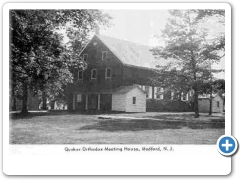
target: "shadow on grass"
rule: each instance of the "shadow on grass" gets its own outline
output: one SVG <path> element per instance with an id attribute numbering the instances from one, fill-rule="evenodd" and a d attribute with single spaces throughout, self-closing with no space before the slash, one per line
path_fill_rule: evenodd
<path id="1" fill-rule="evenodd" d="M 10 113 L 9 117 L 13 120 L 24 119 L 30 119 L 34 117 L 41 116 L 46 116 L 63 115 L 93 115 L 110 114 L 131 114 L 129 113 L 124 112 L 110 111 L 112 112 L 106 111 L 95 111 L 97 110 L 90 111 L 86 111 L 82 112 L 78 111 L 58 110 L 48 110 L 44 111 L 38 110 L 40 111 L 30 111 L 26 114 L 22 114 L 19 112 L 10 112 Z M 133 112 L 132 114 L 134 114 Z"/>
<path id="2" fill-rule="evenodd" d="M 199 120 L 196 118 L 194 118 L 194 114 L 167 114 L 168 115 L 163 115 L 149 116 L 149 118 L 153 118 L 165 120 L 170 120 L 168 121 L 173 120 Z M 225 122 L 225 118 L 224 116 L 210 115 L 212 116 L 206 115 L 200 115 L 200 118 L 209 118 L 210 121 L 223 122 Z M 210 119 L 213 118 L 215 119 Z"/>
<path id="3" fill-rule="evenodd" d="M 38 110 L 40 111 L 29 111 L 28 113 L 24 114 L 23 114 L 19 112 L 10 112 L 9 117 L 14 120 L 21 119 L 30 119 L 36 116 L 48 116 L 61 115 L 65 115 L 70 113 L 67 111 L 62 110 L 50 111 L 42 111 Z"/>
<path id="4" fill-rule="evenodd" d="M 127 120 L 118 119 L 114 120 L 109 120 L 101 121 L 92 125 L 83 126 L 78 130 L 90 130 L 111 131 L 111 132 L 118 131 L 133 131 L 152 130 L 173 129 L 180 129 L 186 127 L 186 128 L 195 129 L 221 129 L 225 128 L 225 123 L 221 122 L 191 122 L 171 121 L 165 121 L 147 120 Z"/>

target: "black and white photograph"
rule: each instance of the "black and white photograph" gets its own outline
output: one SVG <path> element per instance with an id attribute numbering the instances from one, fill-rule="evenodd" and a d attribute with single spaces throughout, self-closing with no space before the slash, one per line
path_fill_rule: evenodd
<path id="1" fill-rule="evenodd" d="M 231 157 L 237 150 L 237 140 L 233 137 L 232 128 L 236 127 L 232 118 L 232 84 L 231 69 L 236 67 L 232 60 L 231 17 L 231 5 L 224 3 L 87 3 L 8 3 L 3 6 L 3 102 L 3 172 L 7 175 L 227 175 L 232 172 Z"/>
<path id="2" fill-rule="evenodd" d="M 182 145 L 187 144 L 198 145 L 204 144 L 209 145 L 216 144 L 219 137 L 225 134 L 225 92 L 225 9 L 189 9 L 184 9 L 9 9 L 10 60 L 9 69 L 10 74 L 9 87 L 9 143 L 13 145 L 78 144 L 151 144 L 155 145 L 168 144 L 175 144 Z"/>

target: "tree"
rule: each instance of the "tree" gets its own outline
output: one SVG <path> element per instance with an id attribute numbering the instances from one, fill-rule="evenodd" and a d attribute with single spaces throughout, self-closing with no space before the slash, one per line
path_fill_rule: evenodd
<path id="1" fill-rule="evenodd" d="M 159 70 L 159 74 L 158 77 L 153 79 L 154 82 L 156 86 L 160 86 L 166 89 L 163 91 L 165 92 L 167 88 L 168 89 L 172 92 L 174 92 L 174 96 L 170 98 L 181 100 L 181 96 L 183 92 L 185 94 L 190 91 L 191 84 L 189 84 L 189 78 L 187 74 L 186 74 L 182 71 L 180 71 L 175 68 L 171 69 L 164 67 L 163 69 L 163 66 L 160 72 Z M 164 95 L 165 97 L 165 94 Z"/>
<path id="2" fill-rule="evenodd" d="M 212 9 L 204 10 L 198 9 L 200 10 L 195 10 L 195 11 L 197 14 L 196 20 L 199 22 L 204 22 L 210 20 L 211 18 L 215 18 L 217 22 L 218 23 L 222 24 L 224 27 L 225 23 L 225 10 L 221 9 Z M 223 34 L 217 35 L 216 42 L 217 40 L 216 47 L 220 50 L 225 50 L 225 33 L 221 33 Z"/>
<path id="3" fill-rule="evenodd" d="M 190 89 L 194 90 L 194 104 L 195 118 L 199 117 L 198 101 L 198 97 L 200 86 L 200 84 L 208 80 L 209 80 L 211 74 L 209 69 L 209 65 L 220 60 L 219 53 L 214 40 L 207 39 L 207 30 L 199 27 L 197 16 L 198 16 L 195 10 L 171 10 L 169 12 L 171 16 L 163 31 L 161 36 L 165 43 L 165 47 L 157 47 L 152 50 L 154 55 L 160 60 L 165 59 L 169 60 L 169 64 L 160 68 L 160 75 L 164 74 L 172 78 L 166 78 L 166 76 L 162 76 L 162 80 L 165 78 L 168 83 L 176 89 L 181 90 L 182 86 L 185 86 L 185 90 Z M 174 81 L 171 80 L 174 78 Z"/>
<path id="4" fill-rule="evenodd" d="M 225 91 L 225 80 L 223 79 L 214 79 L 216 80 L 210 79 L 209 81 L 205 82 L 204 81 L 201 85 L 200 83 L 199 94 L 205 95 L 203 94 L 208 95 L 209 95 L 210 106 L 209 107 L 209 115 L 212 115 L 212 104 L 213 94 L 219 94 L 222 98 Z"/>
<path id="5" fill-rule="evenodd" d="M 11 18 L 10 23 L 10 43 L 11 85 L 12 95 L 15 99 L 16 94 L 20 94 L 22 101 L 22 113 L 27 113 L 27 104 L 28 90 L 33 89 L 34 91 L 41 90 L 45 102 L 45 94 L 50 92 L 47 87 L 52 87 L 53 90 L 56 86 L 61 90 L 63 85 L 71 81 L 72 77 L 70 70 L 71 67 L 76 66 L 80 66 L 83 64 L 76 51 L 72 51 L 70 47 L 64 46 L 62 32 L 68 27 L 72 27 L 76 29 L 80 32 L 82 40 L 88 38 L 87 34 L 92 31 L 98 26 L 107 24 L 110 19 L 108 15 L 99 10 L 11 10 L 10 13 Z M 21 92 L 17 87 L 17 84 L 21 88 Z"/>

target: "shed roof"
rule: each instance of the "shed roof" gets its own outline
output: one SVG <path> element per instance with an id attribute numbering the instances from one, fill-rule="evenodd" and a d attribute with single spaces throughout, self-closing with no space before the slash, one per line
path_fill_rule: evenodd
<path id="1" fill-rule="evenodd" d="M 200 95 L 199 94 L 198 99 L 210 99 L 210 94 L 205 94 L 207 95 Z M 222 97 L 218 94 L 213 94 L 212 97 L 214 98 L 218 96 L 222 99 Z"/>
<path id="2" fill-rule="evenodd" d="M 115 93 L 123 93 L 123 94 L 128 92 L 136 88 L 140 90 L 141 92 L 145 94 L 145 90 L 144 92 L 139 86 L 135 85 L 131 86 L 123 86 L 118 88 L 113 91 Z"/>
<path id="3" fill-rule="evenodd" d="M 143 90 L 137 85 L 130 85 L 128 86 L 123 86 L 113 89 L 104 89 L 100 90 L 88 91 L 83 90 L 81 91 L 80 89 L 79 93 L 88 94 L 106 94 L 119 93 L 123 93 L 123 94 L 128 92 L 136 88 L 140 90 L 141 92 L 145 94 L 146 92 Z"/>

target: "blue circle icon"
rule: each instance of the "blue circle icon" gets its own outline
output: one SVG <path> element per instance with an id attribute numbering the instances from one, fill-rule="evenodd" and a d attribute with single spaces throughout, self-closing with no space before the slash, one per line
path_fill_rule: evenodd
<path id="1" fill-rule="evenodd" d="M 238 147 L 238 143 L 236 139 L 232 136 L 224 136 L 226 135 L 222 136 L 218 139 L 217 144 L 217 148 L 220 153 L 225 156 L 229 156 L 234 154 L 236 151 Z"/>

